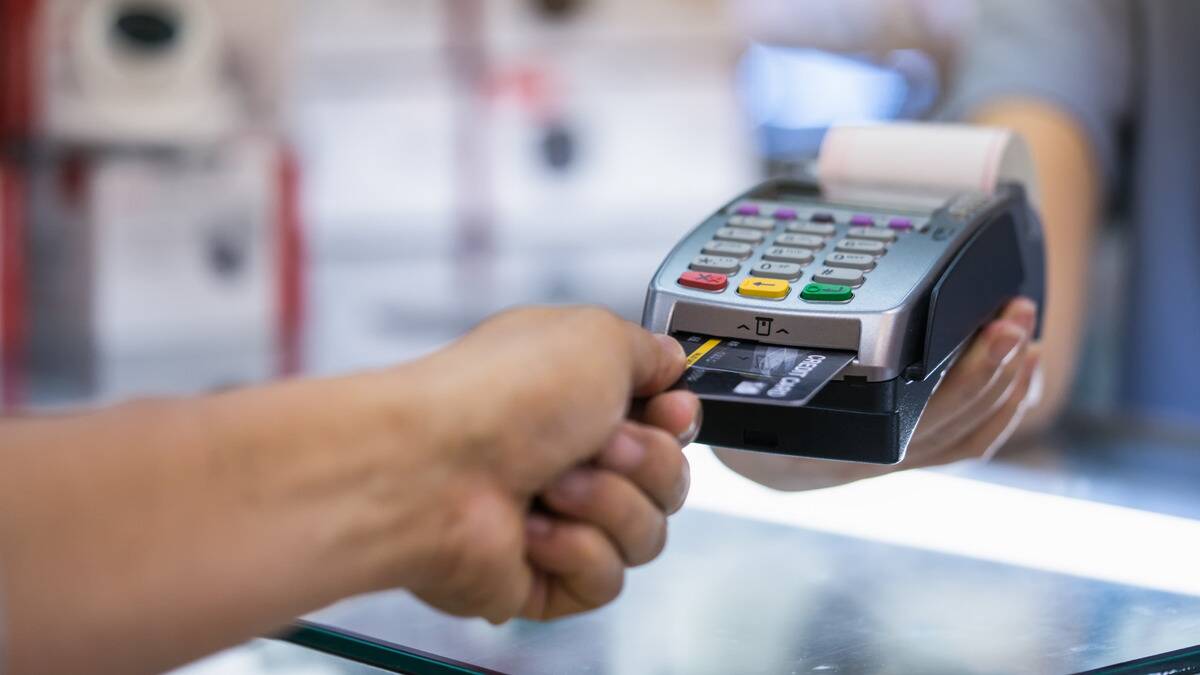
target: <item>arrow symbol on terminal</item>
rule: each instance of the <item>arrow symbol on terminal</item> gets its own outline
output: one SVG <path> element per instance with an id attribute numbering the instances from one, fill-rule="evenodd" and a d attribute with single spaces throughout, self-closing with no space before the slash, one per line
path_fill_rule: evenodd
<path id="1" fill-rule="evenodd" d="M 745 330 L 749 331 L 750 330 L 749 326 L 745 324 L 738 325 L 738 329 Z"/>

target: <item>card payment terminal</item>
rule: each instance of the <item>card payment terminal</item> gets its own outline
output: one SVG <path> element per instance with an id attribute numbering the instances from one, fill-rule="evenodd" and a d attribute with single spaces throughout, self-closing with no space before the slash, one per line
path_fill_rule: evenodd
<path id="1" fill-rule="evenodd" d="M 900 463 L 916 425 L 939 379 L 962 347 L 1014 297 L 1025 296 L 1041 302 L 1044 282 L 1042 233 L 1039 222 L 1019 183 L 1001 183 L 991 194 L 963 192 L 932 204 L 897 193 L 858 202 L 826 196 L 814 179 L 768 181 L 732 201 L 691 231 L 671 252 L 651 282 L 642 323 L 652 331 L 674 335 L 684 344 L 692 367 L 683 382 L 703 399 L 703 425 L 698 442 L 722 447 L 819 458 L 887 464 Z"/>

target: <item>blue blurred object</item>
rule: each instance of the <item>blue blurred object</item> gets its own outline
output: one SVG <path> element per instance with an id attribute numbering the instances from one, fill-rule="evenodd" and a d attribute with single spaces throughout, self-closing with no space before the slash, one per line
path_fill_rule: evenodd
<path id="1" fill-rule="evenodd" d="M 936 65 L 928 55 L 915 49 L 890 52 L 884 60 L 876 61 L 862 55 L 839 54 L 818 50 L 751 44 L 738 67 L 739 92 L 758 135 L 761 155 L 769 161 L 785 161 L 814 156 L 826 129 L 836 122 L 879 121 L 919 117 L 931 108 L 939 88 Z"/>

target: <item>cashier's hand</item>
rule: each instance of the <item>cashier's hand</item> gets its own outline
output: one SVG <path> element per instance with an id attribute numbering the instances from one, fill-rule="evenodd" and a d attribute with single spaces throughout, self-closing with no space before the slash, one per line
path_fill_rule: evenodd
<path id="1" fill-rule="evenodd" d="M 600 309 L 528 309 L 509 312 L 486 322 L 452 347 L 402 369 L 409 381 L 428 385 L 428 425 L 438 436 L 426 445 L 434 450 L 405 482 L 419 492 L 412 501 L 421 554 L 401 560 L 394 583 L 444 611 L 501 622 L 517 617 L 543 620 L 593 609 L 613 600 L 621 589 L 626 568 L 649 562 L 664 548 L 667 516 L 681 508 L 690 481 L 682 446 L 695 437 L 700 402 L 689 392 L 664 392 L 684 371 L 684 354 L 675 340 L 657 337 Z"/>
<path id="2" fill-rule="evenodd" d="M 805 459 L 715 448 L 716 456 L 729 467 L 755 481 L 780 490 L 806 490 L 833 486 L 905 469 L 934 466 L 971 458 L 989 458 L 1008 440 L 1028 409 L 1035 405 L 1040 396 L 1039 375 L 1040 345 L 1032 341 L 1037 315 L 1036 305 L 1028 299 L 1018 299 L 1008 305 L 1000 318 L 985 328 L 940 383 L 916 429 L 904 461 L 895 467 Z"/>

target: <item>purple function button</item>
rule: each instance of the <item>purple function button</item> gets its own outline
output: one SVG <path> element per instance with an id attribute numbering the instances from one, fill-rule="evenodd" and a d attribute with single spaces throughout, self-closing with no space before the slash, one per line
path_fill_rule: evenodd
<path id="1" fill-rule="evenodd" d="M 912 220 L 908 218 L 895 217 L 889 221 L 889 228 L 896 230 L 911 230 L 914 226 Z"/>
<path id="2" fill-rule="evenodd" d="M 760 214 L 760 210 L 759 206 L 752 204 L 745 204 L 737 207 L 736 214 L 741 215 L 756 216 Z"/>
<path id="3" fill-rule="evenodd" d="M 859 214 L 852 217 L 850 223 L 854 226 L 875 226 L 875 219 L 869 215 Z"/>
<path id="4" fill-rule="evenodd" d="M 774 213 L 774 217 L 783 220 L 795 220 L 798 216 L 798 215 L 795 209 L 787 208 L 779 208 Z"/>

